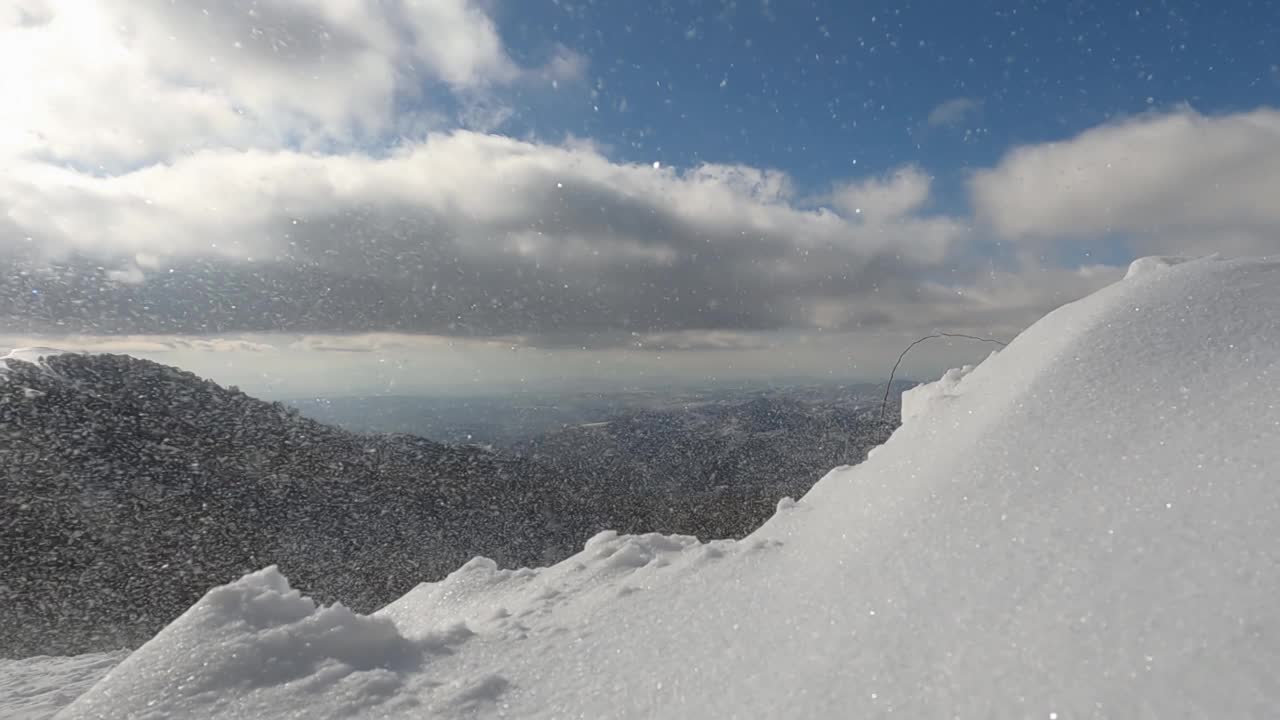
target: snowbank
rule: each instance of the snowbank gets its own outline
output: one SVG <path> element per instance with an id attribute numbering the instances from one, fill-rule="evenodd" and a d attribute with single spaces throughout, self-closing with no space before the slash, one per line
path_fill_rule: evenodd
<path id="1" fill-rule="evenodd" d="M 291 588 L 273 566 L 213 590 L 148 643 L 131 655 L 68 710 L 73 716 L 99 718 L 152 716 L 158 708 L 171 717 L 271 717 L 294 704 L 293 696 L 323 693 L 328 713 L 352 714 L 385 703 L 391 708 L 414 706 L 405 678 L 421 668 L 429 652 L 448 650 L 445 644 L 433 641 L 411 642 L 404 638 L 390 621 L 358 615 L 339 605 L 321 608 Z"/>
<path id="2" fill-rule="evenodd" d="M 1148 256 L 1132 262 L 1125 275 L 1125 279 L 1131 279 L 1143 274 L 1154 272 L 1190 261 L 1194 258 L 1179 256 Z"/>
<path id="3" fill-rule="evenodd" d="M 909 421 L 867 463 L 831 472 L 799 503 L 781 503 L 773 520 L 742 542 L 699 543 L 691 538 L 598 536 L 578 555 L 549 569 L 508 571 L 478 559 L 439 583 L 421 586 L 371 618 L 313 607 L 270 570 L 214 591 L 58 717 L 489 716 L 528 717 L 1266 717 L 1280 705 L 1280 510 L 1280 261 L 1201 261 L 1139 264 L 1125 281 L 1050 314 L 982 364 L 911 396 Z"/>
<path id="4" fill-rule="evenodd" d="M 33 657 L 21 659 L 0 659 L 0 716 L 6 720 L 46 720 L 94 685 L 112 668 L 128 655 L 127 651 L 116 651 L 65 657 Z"/>
<path id="5" fill-rule="evenodd" d="M 916 386 L 903 392 L 901 398 L 901 421 L 906 424 L 915 418 L 931 414 L 939 403 L 946 402 L 949 398 L 958 397 L 961 392 L 960 385 L 965 376 L 972 372 L 975 366 L 966 365 L 962 367 L 949 370 L 937 381 Z"/>

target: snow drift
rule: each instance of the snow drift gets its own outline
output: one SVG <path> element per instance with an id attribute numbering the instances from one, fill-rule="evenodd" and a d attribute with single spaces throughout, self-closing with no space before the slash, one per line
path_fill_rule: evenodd
<path id="1" fill-rule="evenodd" d="M 129 653 L 125 650 L 99 653 L 90 653 L 67 657 L 38 656 L 19 659 L 0 658 L 0 716 L 6 720 L 46 720 L 90 688 Z"/>
<path id="2" fill-rule="evenodd" d="M 438 583 L 422 585 L 371 618 L 310 604 L 270 569 L 214 591 L 60 714 L 62 718 L 443 716 L 576 717 L 1078 717 L 1266 716 L 1280 706 L 1280 348 L 1280 260 L 1139 262 L 1124 281 L 1052 313 L 981 364 L 909 396 L 908 422 L 863 465 L 832 471 L 800 502 L 781 502 L 776 516 L 745 541 L 702 543 L 688 537 L 600 535 L 577 555 L 548 569 L 502 570 L 479 558 Z"/>

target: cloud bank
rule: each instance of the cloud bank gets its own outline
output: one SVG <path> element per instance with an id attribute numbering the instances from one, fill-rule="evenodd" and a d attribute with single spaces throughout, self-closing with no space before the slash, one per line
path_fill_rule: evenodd
<path id="1" fill-rule="evenodd" d="M 1214 117 L 1183 108 L 1173 112 L 1139 117 L 1093 129 L 1064 141 L 1013 149 L 996 167 L 976 173 L 971 185 L 975 213 L 1000 236 L 1019 242 L 1049 242 L 1119 234 L 1129 239 L 1139 254 L 1168 252 L 1264 254 L 1280 251 L 1280 207 L 1273 200 L 1280 191 L 1280 111 L 1271 108 Z"/>
<path id="2" fill-rule="evenodd" d="M 1275 252 L 1280 213 L 1269 200 L 1280 188 L 1280 112 L 1268 109 L 1209 118 L 1188 108 L 1129 119 L 1053 143 L 1019 147 L 967 180 L 968 207 L 940 204 L 928 169 L 915 164 L 806 189 L 778 169 L 709 163 L 683 169 L 617 160 L 590 142 L 503 136 L 506 93 L 584 76 L 590 60 L 561 47 L 531 66 L 513 60 L 487 4 L 465 0 L 233 0 L 222 3 L 139 3 L 122 0 L 21 0 L 0 11 L 0 177 L 0 330 L 11 334 L 166 335 L 412 333 L 568 348 L 752 349 L 769 333 L 913 332 L 944 328 L 1011 334 L 1051 308 L 1119 277 L 1119 268 L 1075 257 L 1104 239 L 1138 252 Z M 979 101 L 963 98 L 938 107 L 928 123 L 941 126 L 971 115 Z M 366 344 L 313 339 L 311 350 L 356 352 Z"/>
<path id="3" fill-rule="evenodd" d="M 837 209 L 811 205 L 792 195 L 785 174 L 745 167 L 705 165 L 682 171 L 616 163 L 592 149 L 533 143 L 464 131 L 432 135 L 380 157 L 363 154 L 319 155 L 291 151 L 203 151 L 120 175 L 103 177 L 35 163 L 0 185 L 14 230 L 8 252 L 29 270 L 4 298 L 10 312 L 47 325 L 68 317 L 109 332 L 349 331 L 378 329 L 478 335 L 520 333 L 557 334 L 714 329 L 847 328 L 874 321 L 895 302 L 910 302 L 918 293 L 913 278 L 943 263 L 969 230 L 955 217 L 909 215 L 927 191 L 927 180 L 914 171 L 844 189 Z M 820 311 L 834 302 L 848 312 Z"/>

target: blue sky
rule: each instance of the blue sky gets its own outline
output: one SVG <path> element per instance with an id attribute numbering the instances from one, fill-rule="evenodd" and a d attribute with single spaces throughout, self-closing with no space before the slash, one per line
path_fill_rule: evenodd
<path id="1" fill-rule="evenodd" d="M 1187 103 L 1205 114 L 1240 111 L 1280 101 L 1280 74 L 1274 40 L 1280 36 L 1280 13 L 1254 2 L 1085 3 L 791 2 L 585 3 L 530 2 L 499 5 L 495 17 L 514 54 L 536 60 L 557 43 L 575 49 L 591 61 L 584 83 L 599 94 L 589 96 L 576 87 L 526 104 L 513 120 L 513 129 L 553 138 L 568 133 L 605 143 L 618 158 L 689 166 L 701 161 L 740 163 L 784 169 L 811 189 L 850 175 L 882 173 L 909 162 L 926 167 L 951 192 L 966 168 L 992 165 L 1010 146 L 1061 139 L 1110 120 Z M 930 126 L 929 115 L 945 102 L 958 100 L 966 104 L 949 122 Z"/>
<path id="2" fill-rule="evenodd" d="M 1280 15 L 1263 3 L 1080 3 L 551 2 L 540 0 L 245 0 L 138 3 L 130 0 L 16 0 L 0 13 L 0 261 L 10 281 L 0 287 L 0 346 L 34 344 L 146 354 L 268 395 L 308 393 L 339 375 L 369 391 L 416 391 L 784 377 L 880 379 L 906 342 L 939 329 L 1008 339 L 1054 308 L 1121 279 L 1130 260 L 1147 254 L 1280 253 L 1280 99 Z M 925 377 L 983 356 L 985 348 L 942 342 L 919 351 L 907 373 Z"/>

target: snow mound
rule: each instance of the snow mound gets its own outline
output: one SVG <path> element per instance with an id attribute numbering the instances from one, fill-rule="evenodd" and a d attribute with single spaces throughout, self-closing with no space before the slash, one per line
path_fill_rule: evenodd
<path id="1" fill-rule="evenodd" d="M 1126 272 L 1125 279 L 1131 279 L 1177 265 L 1193 260 L 1193 258 L 1178 256 L 1148 256 L 1133 261 Z"/>
<path id="2" fill-rule="evenodd" d="M 63 718 L 201 717 L 205 716 L 270 717 L 292 703 L 291 696 L 325 692 L 330 713 L 357 714 L 386 704 L 388 710 L 414 704 L 405 694 L 406 672 L 420 667 L 428 653 L 448 651 L 447 642 L 411 642 L 400 635 L 390 621 L 355 614 L 341 605 L 320 608 L 291 588 L 273 566 L 214 590 L 113 670 L 100 683 L 57 716 Z"/>
<path id="3" fill-rule="evenodd" d="M 1269 717 L 1280 704 L 1280 441 L 1280 260 L 1209 260 L 1159 265 L 1051 313 L 985 362 L 912 395 L 907 421 L 868 462 L 833 472 L 744 541 L 703 544 L 683 537 L 599 535 L 570 560 L 539 570 L 501 570 L 485 560 L 473 561 L 442 582 L 422 585 L 371 618 L 309 607 L 272 572 L 217 590 L 104 679 L 63 717 L 476 717 Z M 328 643 L 329 627 L 346 640 Z"/>
<path id="4" fill-rule="evenodd" d="M 935 407 L 951 398 L 959 395 L 962 379 L 973 371 L 975 366 L 967 365 L 960 368 L 948 370 L 938 381 L 922 384 L 903 392 L 901 398 L 901 422 L 906 423 L 917 417 L 928 413 Z"/>
<path id="5" fill-rule="evenodd" d="M 557 635 L 573 631 L 575 623 L 564 618 L 579 618 L 624 597 L 664 586 L 672 577 L 694 572 L 731 554 L 764 551 L 780 543 L 766 540 L 701 542 L 690 536 L 651 534 L 627 537 L 608 530 L 587 541 L 583 551 L 550 568 L 500 570 L 493 561 L 478 557 L 440 582 L 422 584 L 376 614 L 392 620 L 409 638 L 449 634 L 460 624 L 483 631 L 490 637 L 525 639 L 532 635 Z"/>
<path id="6" fill-rule="evenodd" d="M 128 655 L 127 650 L 65 657 L 34 657 L 17 660 L 0 658 L 0 716 L 8 720 L 46 720 L 86 691 Z"/>

